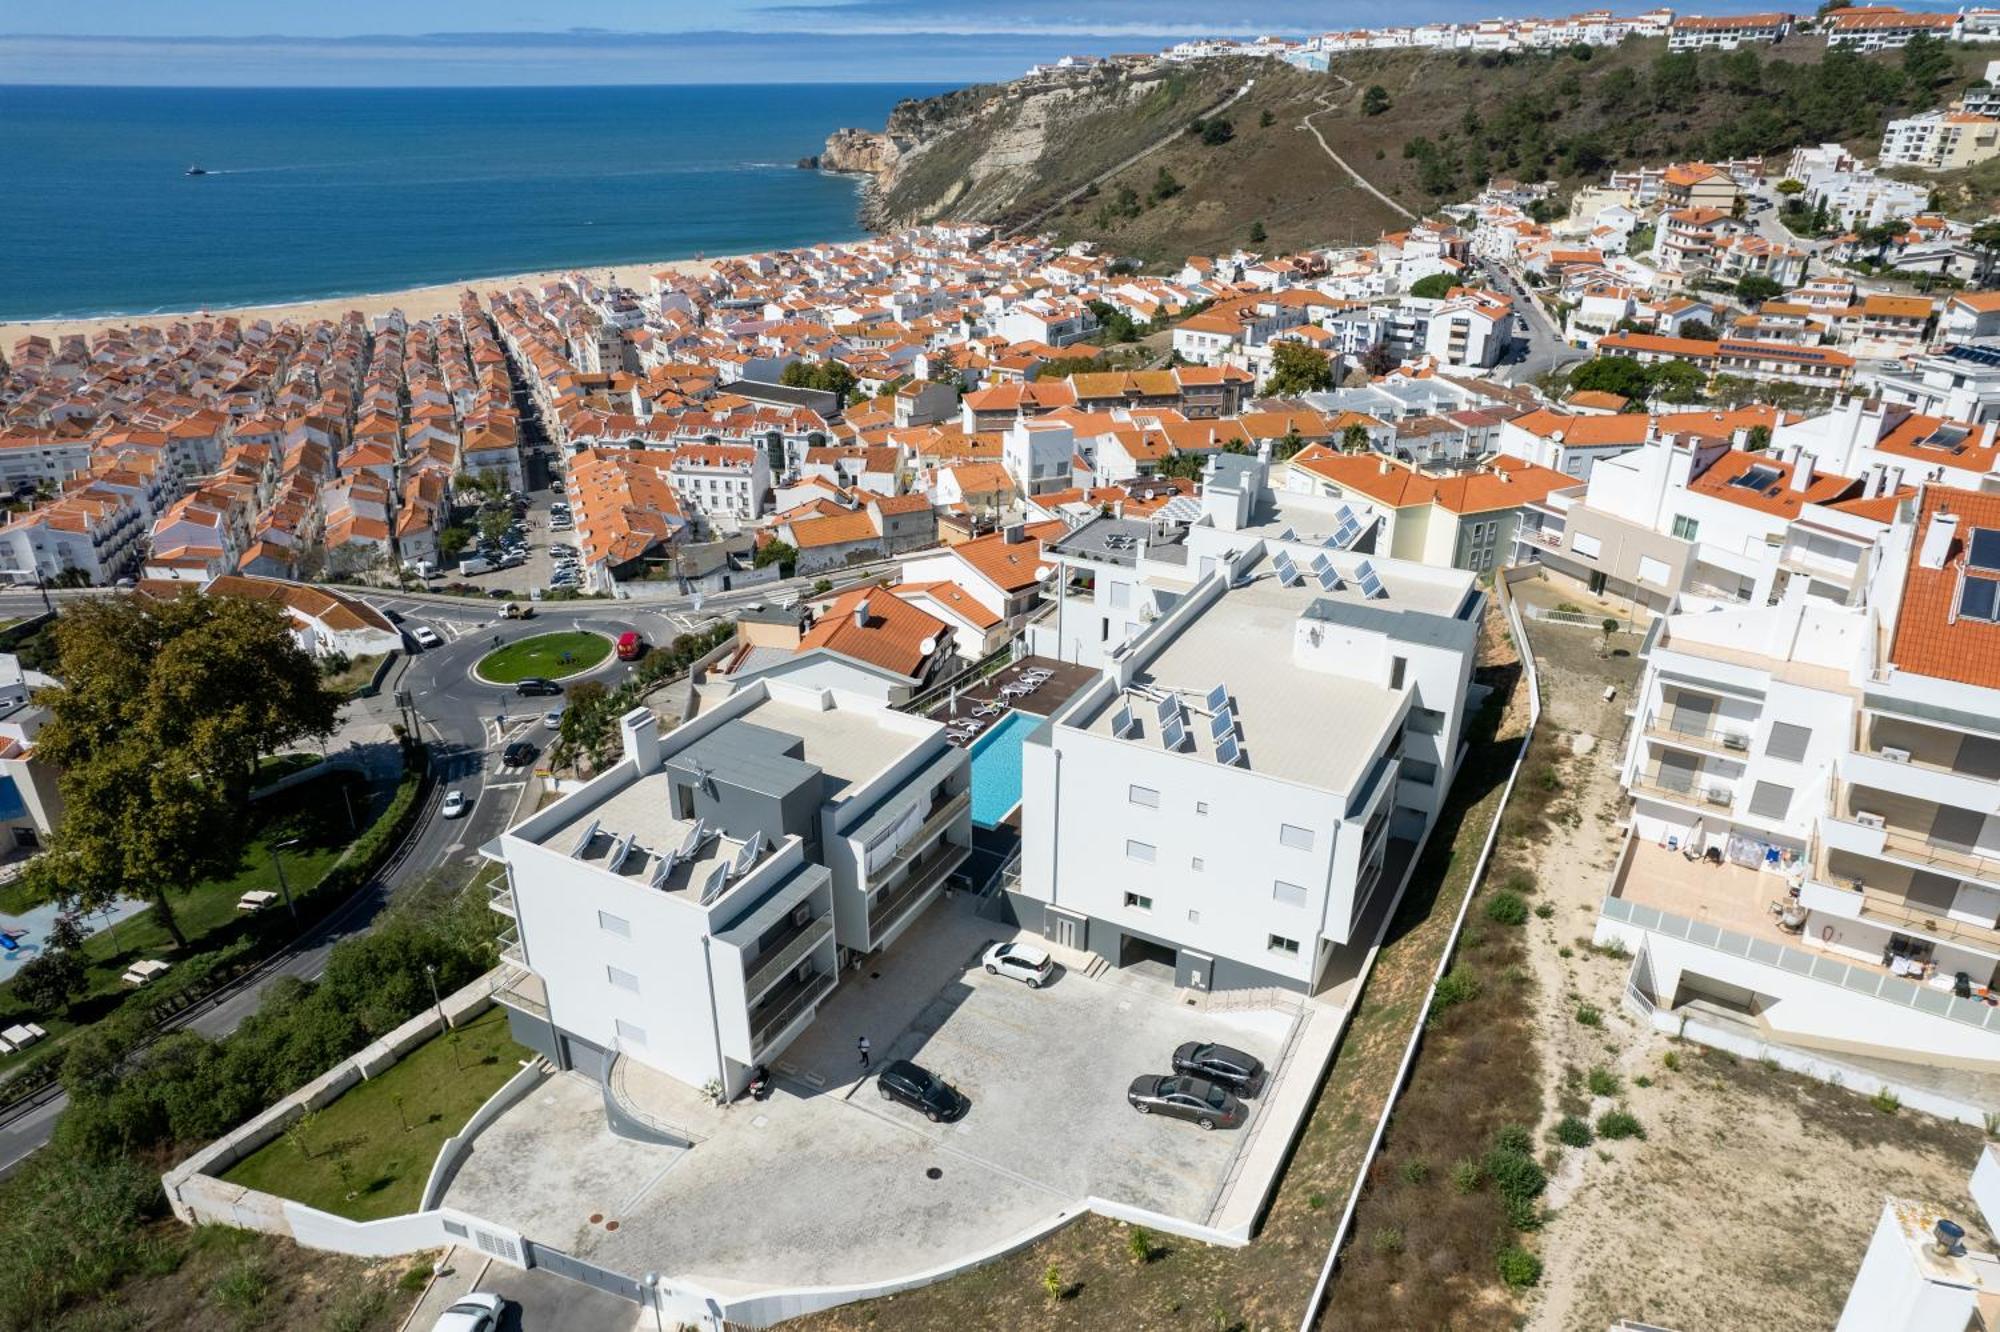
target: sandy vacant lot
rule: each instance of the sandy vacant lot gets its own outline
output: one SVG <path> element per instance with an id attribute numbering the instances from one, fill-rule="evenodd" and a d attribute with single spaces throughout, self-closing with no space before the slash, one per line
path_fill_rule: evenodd
<path id="1" fill-rule="evenodd" d="M 1525 1325 L 1540 1332 L 1599 1332 L 1618 1316 L 1687 1331 L 1823 1329 L 1835 1323 L 1886 1194 L 1929 1197 L 1953 1209 L 1978 1238 L 1982 1230 L 1965 1185 L 1982 1143 L 1978 1131 L 1904 1111 L 1885 1116 L 1859 1096 L 1669 1039 L 1637 1024 L 1619 1004 L 1630 960 L 1593 954 L 1587 947 L 1621 839 L 1622 800 L 1615 779 L 1631 689 L 1639 674 L 1637 635 L 1616 635 L 1611 658 L 1599 657 L 1599 631 L 1535 621 L 1529 624 L 1545 692 L 1544 722 L 1569 740 L 1557 779 L 1563 785 L 1533 900 L 1554 913 L 1528 922 L 1539 1001 L 1548 1131 L 1565 1112 L 1590 1118 L 1621 1104 L 1640 1119 L 1647 1137 L 1575 1149 L 1557 1148 L 1548 1199 L 1553 1214 L 1539 1242 L 1547 1271 Z M 1549 605 L 1564 601 L 1617 615 L 1573 590 L 1536 587 L 1524 599 Z M 1594 1067 L 1617 1075 L 1616 1093 L 1592 1097 L 1585 1080 Z M 1599 1027 L 1577 1020 L 1585 1004 L 1601 1014 Z M 1607 682 L 1619 690 L 1609 704 L 1600 697 Z"/>

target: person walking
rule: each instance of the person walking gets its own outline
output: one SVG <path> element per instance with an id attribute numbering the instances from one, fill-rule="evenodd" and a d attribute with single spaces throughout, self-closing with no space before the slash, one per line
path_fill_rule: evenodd
<path id="1" fill-rule="evenodd" d="M 865 1071 L 870 1068 L 871 1060 L 871 1046 L 867 1036 L 863 1035 L 858 1038 L 857 1044 L 860 1066 Z"/>

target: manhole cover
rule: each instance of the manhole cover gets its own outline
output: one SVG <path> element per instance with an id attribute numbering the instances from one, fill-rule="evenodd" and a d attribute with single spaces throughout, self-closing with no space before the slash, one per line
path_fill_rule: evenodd
<path id="1" fill-rule="evenodd" d="M 941 1168 L 934 1166 L 926 1169 L 925 1174 L 926 1178 L 934 1181 L 942 1178 L 943 1172 Z"/>
<path id="2" fill-rule="evenodd" d="M 602 1223 L 604 1219 L 603 1214 L 599 1213 L 595 1213 L 590 1216 L 589 1221 L 593 1225 Z"/>
<path id="3" fill-rule="evenodd" d="M 605 1229 L 609 1232 L 614 1232 L 618 1230 L 620 1226 L 620 1222 L 616 1220 L 605 1222 Z"/>
<path id="4" fill-rule="evenodd" d="M 870 979 L 879 979 L 880 975 L 879 971 L 870 971 Z"/>

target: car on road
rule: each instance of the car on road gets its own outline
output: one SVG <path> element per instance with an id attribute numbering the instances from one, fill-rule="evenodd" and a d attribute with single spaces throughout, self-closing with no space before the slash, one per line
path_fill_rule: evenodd
<path id="1" fill-rule="evenodd" d="M 1128 1102 L 1142 1114 L 1158 1114 L 1192 1121 L 1204 1130 L 1239 1127 L 1246 1117 L 1244 1104 L 1220 1085 L 1197 1077 L 1182 1075 L 1144 1075 L 1134 1080 L 1128 1089 Z"/>
<path id="2" fill-rule="evenodd" d="M 1023 982 L 1031 988 L 1039 988 L 1053 977 L 1054 963 L 1045 951 L 1030 944 L 1015 942 L 994 944 L 984 955 L 982 961 L 985 971 L 992 975 L 1004 975 Z"/>
<path id="3" fill-rule="evenodd" d="M 526 740 L 518 740 L 507 745 L 503 752 L 502 759 L 504 767 L 513 768 L 527 766 L 535 760 L 539 753 L 538 747 Z"/>
<path id="4" fill-rule="evenodd" d="M 452 790 L 445 795 L 440 812 L 445 819 L 457 818 L 468 812 L 471 802 L 462 790 Z"/>
<path id="5" fill-rule="evenodd" d="M 445 1310 L 432 1325 L 432 1332 L 495 1332 L 500 1326 L 506 1303 L 503 1297 L 495 1294 L 474 1291 L 462 1296 Z"/>
<path id="6" fill-rule="evenodd" d="M 419 625 L 411 628 L 411 638 L 421 649 L 432 649 L 442 645 L 443 640 L 435 631 L 427 626 Z"/>
<path id="7" fill-rule="evenodd" d="M 645 643 L 639 634 L 633 631 L 626 631 L 619 636 L 616 642 L 616 655 L 620 661 L 636 661 L 645 651 Z"/>
<path id="8" fill-rule="evenodd" d="M 1188 1074 L 1217 1083 L 1240 1095 L 1253 1095 L 1263 1072 L 1263 1065 L 1256 1058 L 1238 1049 L 1217 1043 L 1188 1042 L 1177 1047 L 1172 1056 L 1172 1068 L 1177 1073 Z"/>
<path id="9" fill-rule="evenodd" d="M 962 1114 L 967 1106 L 965 1099 L 932 1073 L 907 1060 L 894 1060 L 883 1067 L 876 1079 L 878 1090 L 883 1099 L 904 1104 L 923 1113 L 931 1122 L 942 1122 Z"/>
<path id="10" fill-rule="evenodd" d="M 546 696 L 560 696 L 563 691 L 561 685 L 554 681 L 543 677 L 528 677 L 518 682 L 516 686 L 517 696 L 527 697 Z"/>
<path id="11" fill-rule="evenodd" d="M 542 719 L 545 728 L 552 731 L 560 730 L 565 710 L 559 708 L 547 712 Z"/>

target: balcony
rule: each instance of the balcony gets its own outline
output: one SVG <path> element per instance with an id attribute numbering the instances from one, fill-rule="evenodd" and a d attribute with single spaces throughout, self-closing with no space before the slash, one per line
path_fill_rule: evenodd
<path id="1" fill-rule="evenodd" d="M 1722 779 L 1700 770 L 1660 765 L 1635 775 L 1629 787 L 1633 794 L 1662 799 L 1695 810 L 1729 811 L 1735 803 L 1736 793 L 1734 779 Z"/>
<path id="2" fill-rule="evenodd" d="M 812 952 L 833 930 L 833 921 L 830 914 L 821 914 L 800 925 L 790 928 L 752 959 L 745 959 L 745 994 L 754 1001 Z"/>
<path id="3" fill-rule="evenodd" d="M 528 964 L 524 945 L 517 924 L 507 928 L 500 933 L 498 940 L 501 960 L 526 969 Z"/>
<path id="4" fill-rule="evenodd" d="M 504 1006 L 546 1020 L 549 1015 L 546 986 L 542 979 L 533 972 L 515 970 L 510 972 L 494 992 L 494 1001 Z"/>
<path id="5" fill-rule="evenodd" d="M 928 849 L 938 833 L 970 807 L 970 788 L 933 805 L 932 812 L 894 855 L 870 876 L 875 880 L 890 878 L 903 866 Z"/>
<path id="6" fill-rule="evenodd" d="M 1951 871 L 2000 883 L 2000 859 L 1981 855 L 1971 849 L 1941 842 L 1913 833 L 1887 827 L 1884 831 L 1884 845 L 1886 853 L 1906 863 L 1915 863 L 1923 868 Z"/>
<path id="7" fill-rule="evenodd" d="M 972 848 L 947 841 L 936 845 L 929 854 L 911 863 L 906 878 L 901 882 L 878 892 L 872 901 L 868 916 L 869 945 L 871 949 L 913 902 L 938 884 L 970 855 Z"/>
<path id="8" fill-rule="evenodd" d="M 509 882 L 503 877 L 494 882 L 490 889 L 489 906 L 493 911 L 518 920 L 514 897 Z"/>
<path id="9" fill-rule="evenodd" d="M 815 970 L 802 980 L 795 977 L 773 993 L 760 1008 L 750 1015 L 752 1059 L 761 1057 L 772 1041 L 829 994 L 838 982 L 835 973 Z"/>
<path id="10" fill-rule="evenodd" d="M 1747 754 L 1751 738 L 1747 728 L 1740 726 L 1711 727 L 1685 721 L 1670 713 L 1650 712 L 1645 717 L 1644 731 L 1649 738 L 1686 747 L 1718 753 Z"/>

